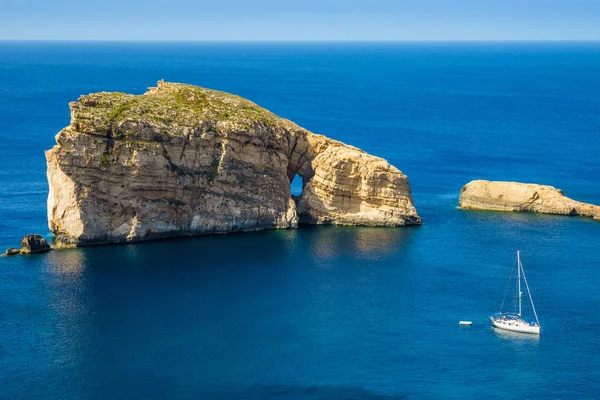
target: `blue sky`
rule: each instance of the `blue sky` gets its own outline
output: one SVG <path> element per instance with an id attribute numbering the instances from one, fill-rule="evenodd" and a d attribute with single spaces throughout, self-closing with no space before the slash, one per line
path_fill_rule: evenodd
<path id="1" fill-rule="evenodd" d="M 101 40 L 600 40 L 600 0 L 367 0 L 306 0 L 293 2 L 282 0 L 90 0 L 0 0 L 0 39 Z"/>

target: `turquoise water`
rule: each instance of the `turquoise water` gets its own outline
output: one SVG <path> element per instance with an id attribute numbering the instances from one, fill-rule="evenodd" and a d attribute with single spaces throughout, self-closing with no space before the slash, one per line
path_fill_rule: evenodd
<path id="1" fill-rule="evenodd" d="M 552 184 L 578 200 L 600 203 L 600 139 L 600 45 L 591 43 L 453 44 L 353 44 L 0 43 L 0 138 L 0 247 L 14 246 L 25 233 L 49 234 L 45 219 L 46 180 L 43 150 L 53 146 L 55 133 L 70 121 L 67 103 L 86 93 L 110 89 L 140 94 L 159 79 L 187 82 L 239 94 L 310 129 L 357 146 L 389 160 L 408 175 L 424 226 L 406 229 L 325 227 L 193 238 L 52 252 L 46 255 L 0 259 L 0 398 L 110 399 L 115 398 L 249 399 L 592 398 L 600 397 L 600 318 L 600 224 L 586 218 L 463 211 L 456 208 L 460 187 L 471 179 L 500 179 Z M 516 249 L 520 251 L 544 332 L 539 339 L 493 332 L 486 318 L 500 306 Z M 473 320 L 472 327 L 458 327 L 458 320 Z"/>

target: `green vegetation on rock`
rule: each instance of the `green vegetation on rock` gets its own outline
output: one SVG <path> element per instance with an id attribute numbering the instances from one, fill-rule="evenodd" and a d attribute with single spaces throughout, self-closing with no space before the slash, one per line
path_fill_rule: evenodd
<path id="1" fill-rule="evenodd" d="M 201 125 L 212 127 L 221 122 L 228 122 L 240 129 L 251 129 L 259 125 L 274 126 L 281 120 L 269 111 L 239 96 L 186 84 L 168 83 L 160 81 L 158 87 L 143 95 L 132 95 L 116 92 L 103 92 L 82 96 L 74 108 L 78 121 L 84 122 L 94 130 L 103 127 L 114 132 L 115 137 L 124 136 L 125 139 L 140 139 L 138 132 L 119 131 L 119 126 L 127 121 L 140 122 L 159 127 L 161 132 L 174 136 L 183 135 L 183 130 L 176 127 L 193 127 Z"/>

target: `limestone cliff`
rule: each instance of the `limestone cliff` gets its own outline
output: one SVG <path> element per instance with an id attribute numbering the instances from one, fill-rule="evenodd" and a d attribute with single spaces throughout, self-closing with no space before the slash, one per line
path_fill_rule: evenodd
<path id="1" fill-rule="evenodd" d="M 71 124 L 56 135 L 56 146 L 46 152 L 49 185 L 48 212 L 49 226 L 60 244 L 80 245 L 144 240 L 161 237 L 296 227 L 299 222 L 381 226 L 401 226 L 421 223 L 414 207 L 407 177 L 384 160 L 342 143 L 310 132 L 238 96 L 185 84 L 161 82 L 142 96 L 103 92 L 83 96 L 71 104 Z M 303 178 L 303 190 L 300 198 L 292 199 L 289 183 L 297 174 Z"/>
<path id="2" fill-rule="evenodd" d="M 512 182 L 476 180 L 470 182 L 462 188 L 459 200 L 460 207 L 466 209 L 529 212 L 570 215 L 590 216 L 600 221 L 600 207 L 598 206 L 573 200 L 565 196 L 562 191 L 550 186 Z"/>

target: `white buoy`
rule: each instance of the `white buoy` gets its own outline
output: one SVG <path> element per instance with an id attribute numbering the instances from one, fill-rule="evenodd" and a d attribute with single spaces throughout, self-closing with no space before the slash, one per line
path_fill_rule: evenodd
<path id="1" fill-rule="evenodd" d="M 460 320 L 459 325 L 472 325 L 472 321 L 461 321 Z"/>

